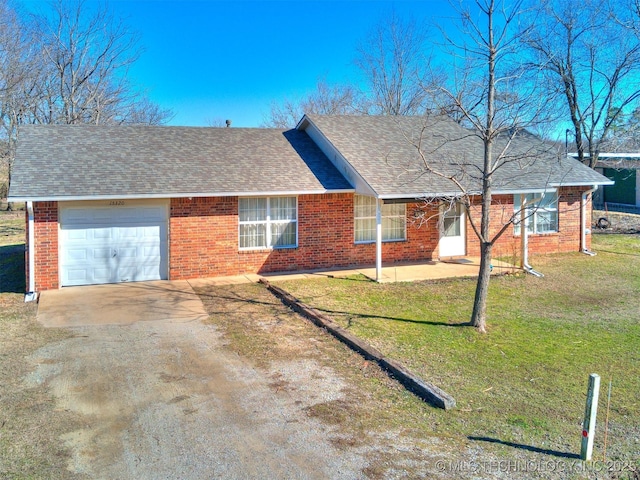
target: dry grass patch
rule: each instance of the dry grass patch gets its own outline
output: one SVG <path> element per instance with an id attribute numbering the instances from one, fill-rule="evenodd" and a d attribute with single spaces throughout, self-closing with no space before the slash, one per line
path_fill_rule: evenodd
<path id="1" fill-rule="evenodd" d="M 433 409 L 405 390 L 398 383 L 391 379 L 374 364 L 365 360 L 337 341 L 330 335 L 288 309 L 261 285 L 255 284 L 196 288 L 210 316 L 210 322 L 223 330 L 227 343 L 227 348 L 247 358 L 270 378 L 270 385 L 274 391 L 301 396 L 300 404 L 309 416 L 335 428 L 328 439 L 339 449 L 365 449 L 370 458 L 372 471 L 383 472 L 403 462 L 403 455 L 395 455 L 397 435 L 388 436 L 389 431 L 404 432 L 420 443 L 432 444 L 428 428 L 411 435 L 407 426 L 420 425 L 423 413 Z M 326 383 L 329 371 L 341 381 L 340 396 L 330 394 L 327 400 L 319 399 L 306 407 L 301 397 L 310 393 L 291 388 L 286 378 L 278 373 L 286 368 L 287 364 L 299 369 L 303 366 L 312 365 L 314 369 L 298 372 L 307 377 L 311 388 L 319 390 L 317 394 L 322 395 L 322 388 L 334 388 Z M 430 455 L 423 452 L 421 469 Z M 414 470 L 414 478 L 424 471 Z M 386 478 L 376 474 L 369 478 Z"/>
<path id="2" fill-rule="evenodd" d="M 37 303 L 24 303 L 24 212 L 10 213 L 0 211 L 0 443 L 0 479 L 79 479 L 85 477 L 71 474 L 66 468 L 71 454 L 63 445 L 60 436 L 79 427 L 79 417 L 67 411 L 57 409 L 54 398 L 50 395 L 45 384 L 33 388 L 26 385 L 23 379 L 36 368 L 27 358 L 44 345 L 67 338 L 71 333 L 57 329 L 45 329 L 36 322 L 35 317 L 37 309 Z"/>
<path id="3" fill-rule="evenodd" d="M 0 293 L 0 392 L 0 479 L 68 479 L 85 478 L 80 475 L 74 475 L 67 471 L 67 463 L 70 459 L 70 453 L 64 446 L 60 436 L 79 427 L 79 418 L 73 413 L 55 408 L 55 400 L 49 393 L 46 385 L 40 385 L 34 388 L 27 387 L 23 379 L 36 368 L 28 360 L 28 356 L 46 344 L 59 341 L 67 337 L 69 333 L 61 330 L 45 329 L 35 322 L 36 304 L 24 304 L 22 294 Z"/>

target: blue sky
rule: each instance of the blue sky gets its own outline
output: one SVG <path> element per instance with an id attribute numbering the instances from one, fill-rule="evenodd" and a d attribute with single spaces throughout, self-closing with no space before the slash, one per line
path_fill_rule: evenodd
<path id="1" fill-rule="evenodd" d="M 428 22 L 448 11 L 447 2 L 434 0 L 414 1 L 340 1 L 336 0 L 300 1 L 196 0 L 192 1 L 152 0 L 111 0 L 109 4 L 114 14 L 139 33 L 144 52 L 130 72 L 131 82 L 144 88 L 153 101 L 174 111 L 173 125 L 208 125 L 211 121 L 231 119 L 235 127 L 256 127 L 262 123 L 272 102 L 280 102 L 287 98 L 298 98 L 313 90 L 318 80 L 324 78 L 330 82 L 358 81 L 358 72 L 353 63 L 357 45 L 378 22 L 394 10 L 402 17 Z M 29 9 L 37 8 L 39 1 L 22 0 Z"/>

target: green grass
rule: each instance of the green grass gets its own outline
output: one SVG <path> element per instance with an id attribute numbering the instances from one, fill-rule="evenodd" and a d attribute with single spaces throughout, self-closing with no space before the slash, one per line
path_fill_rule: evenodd
<path id="1" fill-rule="evenodd" d="M 452 412 L 428 411 L 420 428 L 443 436 L 480 437 L 569 453 L 579 451 L 580 426 L 584 412 L 587 380 L 590 373 L 601 374 L 602 384 L 596 453 L 602 446 L 608 382 L 612 378 L 612 389 L 607 457 L 637 461 L 640 448 L 640 299 L 640 236 L 594 236 L 592 248 L 600 253 L 595 257 L 575 254 L 534 257 L 532 261 L 536 269 L 544 273 L 544 278 L 516 275 L 491 279 L 488 307 L 488 334 L 482 335 L 464 324 L 470 318 L 475 280 L 395 284 L 376 284 L 359 278 L 314 280 L 282 283 L 283 287 L 306 303 L 325 311 L 335 320 L 391 357 L 399 360 L 428 381 L 435 383 L 456 398 L 459 407 Z"/>

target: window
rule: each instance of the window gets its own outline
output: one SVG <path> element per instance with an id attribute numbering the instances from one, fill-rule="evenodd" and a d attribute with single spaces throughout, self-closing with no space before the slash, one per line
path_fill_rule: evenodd
<path id="1" fill-rule="evenodd" d="M 241 249 L 289 248 L 297 246 L 297 197 L 274 197 L 272 198 L 239 198 L 239 245 Z"/>
<path id="2" fill-rule="evenodd" d="M 359 195 L 355 195 L 354 200 L 354 214 L 355 220 L 354 224 L 355 238 L 355 243 L 365 243 L 374 242 L 376 238 L 376 200 L 374 197 Z M 406 204 L 386 204 L 382 206 L 382 241 L 400 241 L 406 239 Z"/>
<path id="3" fill-rule="evenodd" d="M 549 233 L 558 231 L 558 198 L 556 190 L 546 192 L 542 198 L 537 202 L 527 206 L 526 207 L 528 231 L 530 233 Z M 521 206 L 521 196 L 517 193 L 514 197 L 514 211 L 519 213 Z M 514 234 L 520 235 L 520 215 L 514 222 Z M 537 193 L 535 194 L 529 194 L 525 195 L 525 203 L 529 202 L 542 195 Z"/>

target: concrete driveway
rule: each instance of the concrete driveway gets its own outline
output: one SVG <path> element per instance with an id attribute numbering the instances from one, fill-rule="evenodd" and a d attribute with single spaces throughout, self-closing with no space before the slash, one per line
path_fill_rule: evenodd
<path id="1" fill-rule="evenodd" d="M 329 439 L 331 427 L 305 414 L 310 405 L 343 398 L 345 383 L 332 370 L 307 359 L 297 359 L 270 372 L 256 369 L 244 358 L 225 348 L 225 337 L 216 327 L 201 321 L 206 315 L 199 299 L 186 282 L 151 282 L 138 284 L 70 288 L 42 294 L 38 319 L 45 325 L 66 328 L 70 337 L 47 345 L 28 357 L 34 369 L 26 378 L 27 385 L 44 385 L 55 398 L 58 409 L 73 412 L 79 416 L 82 427 L 63 436 L 60 440 L 73 455 L 68 470 L 89 479 L 281 479 L 363 478 L 362 470 L 367 464 L 364 454 L 335 448 Z M 290 377 L 291 387 L 285 392 L 273 388 L 273 375 Z"/>
<path id="2" fill-rule="evenodd" d="M 153 281 L 143 282 L 74 287 L 67 287 L 62 289 L 45 291 L 41 293 L 38 307 L 37 320 L 46 327 L 68 327 L 90 325 L 123 325 L 143 321 L 170 320 L 174 322 L 185 322 L 204 319 L 208 317 L 200 300 L 187 281 Z"/>

